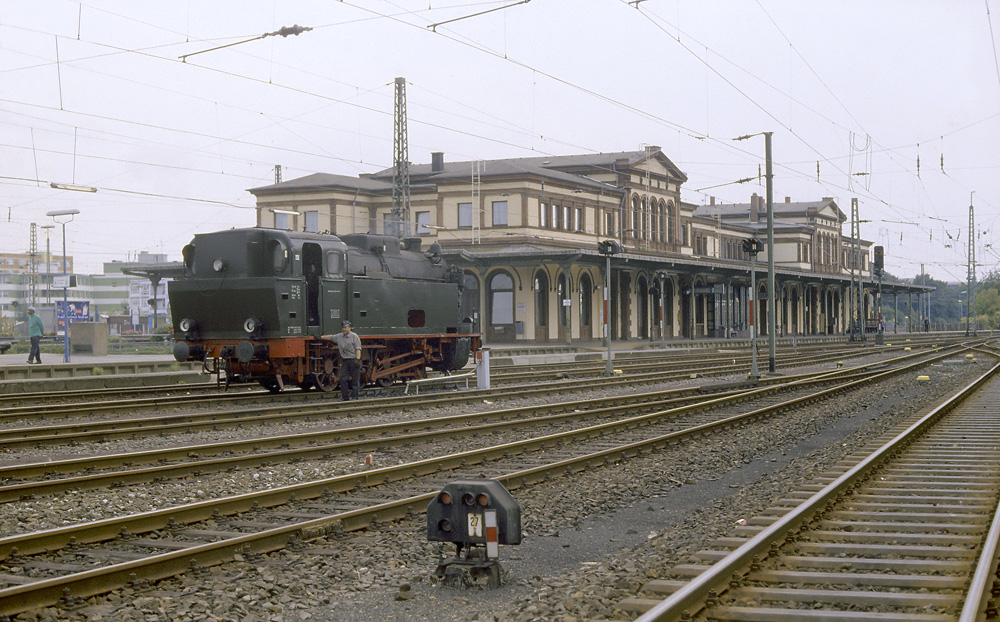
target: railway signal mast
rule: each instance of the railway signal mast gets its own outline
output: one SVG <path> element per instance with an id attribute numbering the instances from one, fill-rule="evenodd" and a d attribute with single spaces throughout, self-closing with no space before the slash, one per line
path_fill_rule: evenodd
<path id="1" fill-rule="evenodd" d="M 749 320 L 752 357 L 751 368 L 749 376 L 750 380 L 755 381 L 759 380 L 759 373 L 757 361 L 756 330 L 756 312 L 754 303 L 756 292 L 756 260 L 757 254 L 763 250 L 763 243 L 756 238 L 743 239 L 742 246 L 743 251 L 749 254 L 751 258 L 751 284 L 749 300 Z"/>
<path id="2" fill-rule="evenodd" d="M 606 257 L 606 262 L 604 281 L 603 304 L 603 331 L 605 343 L 607 347 L 605 374 L 609 376 L 614 374 L 613 369 L 611 339 L 609 318 L 610 308 L 610 301 L 609 294 L 611 278 L 611 256 L 623 252 L 622 246 L 613 240 L 606 240 L 598 243 L 598 252 Z"/>
<path id="3" fill-rule="evenodd" d="M 968 274 L 967 279 L 968 288 L 967 297 L 967 311 L 966 316 L 967 322 L 965 336 L 976 336 L 976 322 L 971 318 L 975 313 L 976 281 L 976 266 L 975 245 L 976 233 L 975 229 L 974 208 L 972 201 L 972 195 L 970 192 L 969 222 Z"/>
<path id="4" fill-rule="evenodd" d="M 884 270 L 884 247 L 880 246 L 874 246 L 874 267 L 873 271 L 878 280 L 878 287 L 876 308 L 877 310 L 877 322 L 876 345 L 884 345 L 884 331 L 882 315 L 882 281 Z"/>

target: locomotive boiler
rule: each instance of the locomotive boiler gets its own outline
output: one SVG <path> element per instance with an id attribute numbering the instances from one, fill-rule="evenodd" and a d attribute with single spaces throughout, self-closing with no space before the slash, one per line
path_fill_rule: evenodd
<path id="1" fill-rule="evenodd" d="M 361 234 L 339 236 L 257 228 L 244 228 L 197 235 L 183 250 L 185 277 L 170 282 L 168 288 L 174 331 L 174 356 L 178 361 L 201 360 L 207 371 L 219 374 L 226 382 L 255 381 L 275 392 L 292 385 L 331 392 L 338 384 L 339 356 L 335 345 L 321 336 L 339 333 L 343 321 L 349 320 L 363 342 L 362 382 L 384 386 L 394 382 L 426 377 L 427 368 L 444 372 L 462 368 L 482 343 L 475 329 L 474 311 L 461 308 L 464 274 L 441 259 L 436 243 L 422 251 L 420 239 Z"/>

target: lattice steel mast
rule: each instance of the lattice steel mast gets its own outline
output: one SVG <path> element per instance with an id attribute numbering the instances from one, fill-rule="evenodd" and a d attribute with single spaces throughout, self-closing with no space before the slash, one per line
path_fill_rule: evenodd
<path id="1" fill-rule="evenodd" d="M 37 227 L 36 223 L 30 223 L 29 244 L 29 277 L 28 298 L 29 306 L 37 305 L 38 273 Z"/>
<path id="2" fill-rule="evenodd" d="M 851 226 L 852 244 L 851 281 L 854 290 L 851 303 L 852 311 L 851 341 L 864 341 L 866 337 L 864 327 L 863 296 L 863 281 L 862 276 L 859 207 L 857 198 L 851 198 Z"/>
<path id="3" fill-rule="evenodd" d="M 390 222 L 393 230 L 385 233 L 401 238 L 409 236 L 410 208 L 410 186 L 408 166 L 409 162 L 408 157 L 407 125 L 405 83 L 405 79 L 398 76 L 395 80 L 394 132 L 394 147 L 393 197 L 392 212 Z"/>

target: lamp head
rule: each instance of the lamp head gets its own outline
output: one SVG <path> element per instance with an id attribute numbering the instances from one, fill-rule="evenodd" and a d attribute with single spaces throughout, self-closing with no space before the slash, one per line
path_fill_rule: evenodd
<path id="1" fill-rule="evenodd" d="M 75 215 L 80 213 L 80 210 L 73 208 L 68 209 L 47 211 L 46 215 L 51 217 L 64 216 L 70 216 Z"/>

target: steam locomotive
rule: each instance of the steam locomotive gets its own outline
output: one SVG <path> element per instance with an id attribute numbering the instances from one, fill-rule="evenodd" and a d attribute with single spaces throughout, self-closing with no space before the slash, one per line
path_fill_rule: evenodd
<path id="1" fill-rule="evenodd" d="M 201 360 L 207 370 L 230 382 L 256 381 L 272 391 L 282 391 L 290 385 L 331 392 L 338 385 L 339 355 L 334 343 L 321 337 L 339 332 L 343 321 L 349 320 L 362 341 L 362 383 L 380 386 L 425 377 L 428 369 L 448 371 L 462 368 L 481 345 L 472 310 L 462 309 L 464 274 L 441 259 L 437 243 L 423 252 L 420 239 L 361 234 L 337 236 L 257 228 L 244 228 L 197 235 L 183 250 L 185 277 L 168 283 L 174 330 L 173 356 L 179 361 Z"/>

